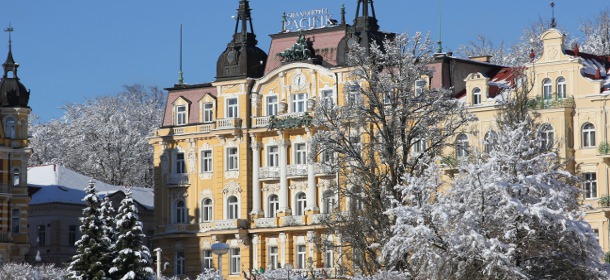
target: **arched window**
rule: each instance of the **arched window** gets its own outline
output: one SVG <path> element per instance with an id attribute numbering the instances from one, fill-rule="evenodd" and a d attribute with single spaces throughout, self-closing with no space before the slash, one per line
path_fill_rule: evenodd
<path id="1" fill-rule="evenodd" d="M 486 133 L 484 143 L 485 147 L 485 151 L 486 153 L 490 153 L 494 148 L 497 144 L 497 134 L 495 131 L 491 130 L 490 131 Z"/>
<path id="2" fill-rule="evenodd" d="M 16 130 L 15 132 L 16 126 L 16 122 L 14 118 L 9 116 L 4 121 L 4 127 L 5 137 L 11 139 L 15 139 L 16 137 Z"/>
<path id="3" fill-rule="evenodd" d="M 268 201 L 267 217 L 276 217 L 277 212 L 279 208 L 279 199 L 277 195 L 274 194 L 269 196 Z"/>
<path id="4" fill-rule="evenodd" d="M 564 77 L 559 77 L 557 80 L 557 98 L 560 99 L 564 99 L 567 97 L 566 88 L 566 81 Z"/>
<path id="5" fill-rule="evenodd" d="M 596 145 L 595 140 L 595 129 L 594 125 L 590 123 L 587 123 L 583 125 L 582 130 L 582 146 L 585 147 L 593 147 Z"/>
<path id="6" fill-rule="evenodd" d="M 542 85 L 543 99 L 546 100 L 551 100 L 552 98 L 552 83 L 550 79 L 547 78 L 543 80 Z"/>
<path id="7" fill-rule="evenodd" d="M 324 192 L 323 197 L 323 202 L 322 206 L 323 206 L 322 212 L 326 214 L 328 214 L 332 213 L 333 209 L 336 207 L 337 201 L 336 197 L 333 191 L 329 190 Z"/>
<path id="8" fill-rule="evenodd" d="M 469 147 L 468 138 L 465 134 L 462 133 L 457 136 L 456 141 L 456 155 L 457 159 L 462 160 L 467 158 L 468 156 L 468 151 Z"/>
<path id="9" fill-rule="evenodd" d="M 472 92 L 473 100 L 472 104 L 474 105 L 481 104 L 481 90 L 477 87 L 478 88 L 474 88 Z"/>
<path id="10" fill-rule="evenodd" d="M 549 149 L 554 145 L 554 131 L 553 127 L 549 124 L 544 124 L 540 126 L 539 131 L 539 136 L 541 139 L 542 148 Z"/>
<path id="11" fill-rule="evenodd" d="M 201 205 L 201 222 L 209 222 L 213 220 L 213 203 L 211 199 L 207 198 L 202 200 Z"/>
<path id="12" fill-rule="evenodd" d="M 23 119 L 21 119 L 20 122 L 20 130 L 21 132 L 20 139 L 27 139 L 28 137 L 27 132 L 28 126 L 27 122 Z"/>
<path id="13" fill-rule="evenodd" d="M 227 200 L 227 219 L 238 219 L 239 217 L 239 208 L 238 201 L 237 197 L 233 196 L 230 196 Z"/>
<path id="14" fill-rule="evenodd" d="M 301 192 L 296 195 L 296 200 L 295 215 L 297 216 L 301 216 L 305 214 L 306 202 L 306 194 Z"/>
<path id="15" fill-rule="evenodd" d="M 186 223 L 187 218 L 186 217 L 186 205 L 184 201 L 185 200 L 178 200 L 175 205 L 176 222 L 177 224 L 181 224 Z"/>

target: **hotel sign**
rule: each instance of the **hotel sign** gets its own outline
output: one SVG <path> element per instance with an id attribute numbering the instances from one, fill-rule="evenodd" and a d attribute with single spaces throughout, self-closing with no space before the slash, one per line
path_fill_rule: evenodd
<path id="1" fill-rule="evenodd" d="M 285 14 L 285 22 L 284 31 L 294 31 L 314 29 L 322 28 L 336 25 L 336 21 L 331 18 L 332 16 L 327 8 L 296 12 L 294 12 Z"/>

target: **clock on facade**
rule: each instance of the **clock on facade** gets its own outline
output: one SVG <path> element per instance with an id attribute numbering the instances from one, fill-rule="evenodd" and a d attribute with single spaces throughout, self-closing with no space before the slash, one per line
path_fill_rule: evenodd
<path id="1" fill-rule="evenodd" d="M 296 73 L 292 80 L 292 84 L 294 88 L 299 89 L 305 88 L 304 87 L 306 82 L 305 77 L 306 76 L 302 73 L 298 73 L 297 75 Z"/>

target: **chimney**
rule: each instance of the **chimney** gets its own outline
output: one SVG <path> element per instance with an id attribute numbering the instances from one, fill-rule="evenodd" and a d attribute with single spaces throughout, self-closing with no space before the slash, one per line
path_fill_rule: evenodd
<path id="1" fill-rule="evenodd" d="M 492 56 L 490 55 L 484 55 L 480 56 L 471 56 L 468 58 L 474 61 L 484 62 L 489 63 Z"/>

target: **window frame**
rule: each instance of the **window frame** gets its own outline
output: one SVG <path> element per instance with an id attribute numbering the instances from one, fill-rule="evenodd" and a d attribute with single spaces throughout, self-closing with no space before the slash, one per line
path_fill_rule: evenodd
<path id="1" fill-rule="evenodd" d="M 213 254 L 211 250 L 209 249 L 205 249 L 203 250 L 202 251 L 202 269 L 210 269 L 214 268 L 213 261 Z"/>
<path id="2" fill-rule="evenodd" d="M 175 258 L 175 262 L 174 273 L 177 275 L 184 275 L 185 273 L 185 265 L 186 261 L 185 260 L 185 256 L 184 251 L 176 251 Z"/>
<path id="3" fill-rule="evenodd" d="M 554 143 L 554 129 L 552 125 L 547 123 L 540 125 L 539 132 L 539 136 L 541 139 L 541 143 L 543 148 L 549 149 L 553 147 Z"/>
<path id="4" fill-rule="evenodd" d="M 295 143 L 294 146 L 294 163 L 297 165 L 306 165 L 308 160 L 307 159 L 307 144 L 305 143 Z"/>
<path id="5" fill-rule="evenodd" d="M 326 190 L 322 195 L 322 204 L 323 208 L 322 210 L 323 214 L 331 214 L 333 210 L 337 207 L 337 198 L 335 194 L 332 190 Z"/>
<path id="6" fill-rule="evenodd" d="M 493 130 L 489 130 L 485 135 L 484 140 L 484 149 L 485 153 L 490 153 L 497 144 L 498 138 L 498 137 L 497 133 Z"/>
<path id="7" fill-rule="evenodd" d="M 46 234 L 47 236 L 46 230 L 46 226 L 44 225 L 38 225 L 37 228 L 37 246 L 41 246 L 42 247 L 46 246 Z"/>
<path id="8" fill-rule="evenodd" d="M 185 105 L 176 105 L 175 108 L 176 110 L 175 115 L 176 119 L 175 120 L 175 125 L 186 125 L 187 123 L 187 106 Z"/>
<path id="9" fill-rule="evenodd" d="M 226 198 L 227 207 L 226 211 L 227 220 L 235 220 L 240 218 L 239 209 L 239 198 L 236 196 L 232 195 Z M 232 198 L 233 199 L 235 200 L 233 202 Z"/>
<path id="10" fill-rule="evenodd" d="M 275 194 L 272 194 L 268 196 L 267 201 L 267 212 L 266 214 L 267 218 L 272 218 L 277 217 L 277 212 L 279 209 L 279 196 Z M 275 198 L 275 200 L 272 200 L 272 198 Z"/>
<path id="11" fill-rule="evenodd" d="M 176 153 L 175 160 L 176 158 L 175 165 L 175 174 L 185 174 L 187 173 L 186 166 L 186 156 L 184 152 L 183 151 L 179 151 Z"/>
<path id="12" fill-rule="evenodd" d="M 584 173 L 583 174 L 583 184 L 584 194 L 583 194 L 585 199 L 593 199 L 598 198 L 597 187 L 597 179 L 596 172 L 586 172 Z"/>
<path id="13" fill-rule="evenodd" d="M 306 211 L 305 210 L 307 206 L 307 198 L 305 193 L 303 192 L 297 192 L 299 193 L 295 194 L 295 216 L 304 216 Z"/>
<path id="14" fill-rule="evenodd" d="M 475 87 L 472 91 L 472 104 L 475 105 L 480 105 L 482 102 L 481 94 L 481 90 L 479 87 Z"/>
<path id="15" fill-rule="evenodd" d="M 463 133 L 460 133 L 456 138 L 455 147 L 456 145 L 455 151 L 456 149 L 456 159 L 460 160 L 464 160 L 468 158 L 469 154 L 469 140 L 467 135 Z"/>
<path id="16" fill-rule="evenodd" d="M 239 105 L 238 98 L 234 97 L 232 98 L 227 98 L 225 99 L 226 105 L 225 118 L 229 119 L 232 118 L 239 118 Z"/>
<path id="17" fill-rule="evenodd" d="M 11 233 L 20 233 L 20 229 L 21 229 L 20 225 L 21 219 L 21 212 L 19 208 L 13 208 L 15 209 L 11 209 Z"/>
<path id="18" fill-rule="evenodd" d="M 293 113 L 303 113 L 307 111 L 307 104 L 308 94 L 304 92 L 305 93 L 296 93 L 291 95 L 292 106 L 291 107 Z"/>
<path id="19" fill-rule="evenodd" d="M 187 222 L 187 206 L 186 202 L 182 199 L 180 199 L 175 201 L 174 205 L 175 215 L 175 224 L 186 224 Z"/>
<path id="20" fill-rule="evenodd" d="M 581 132 L 582 137 L 581 139 L 582 143 L 581 143 L 583 148 L 590 148 L 595 147 L 596 144 L 595 125 L 589 122 L 586 123 L 582 125 Z"/>
<path id="21" fill-rule="evenodd" d="M 226 155 L 226 170 L 229 171 L 235 171 L 239 170 L 239 151 L 238 147 L 228 147 L 225 149 Z"/>
<path id="22" fill-rule="evenodd" d="M 202 223 L 212 222 L 214 219 L 213 220 L 214 215 L 213 208 L 213 200 L 210 198 L 203 198 L 201 202 L 201 215 L 200 219 Z"/>
<path id="23" fill-rule="evenodd" d="M 330 89 L 322 89 L 320 93 L 320 105 L 325 108 L 327 109 L 331 109 L 333 108 L 335 104 L 334 97 L 334 90 Z"/>
<path id="24" fill-rule="evenodd" d="M 213 150 L 209 149 L 205 149 L 207 150 L 200 150 L 200 173 L 209 173 L 213 172 Z"/>
<path id="25" fill-rule="evenodd" d="M 277 145 L 271 145 L 266 147 L 266 152 L 267 150 L 266 157 L 266 166 L 269 167 L 279 167 L 279 146 Z"/>
<path id="26" fill-rule="evenodd" d="M 270 95 L 265 98 L 265 102 L 266 104 L 265 108 L 266 112 L 266 116 L 277 116 L 279 112 L 279 97 L 276 95 Z M 270 99 L 275 99 L 275 101 L 270 101 Z"/>
<path id="27" fill-rule="evenodd" d="M 69 245 L 74 247 L 77 240 L 77 226 L 75 225 L 69 225 L 68 228 L 68 243 Z"/>
<path id="28" fill-rule="evenodd" d="M 212 102 L 206 102 L 202 103 L 202 122 L 205 123 L 210 123 L 214 121 L 214 103 Z M 207 108 L 208 104 L 211 107 Z"/>
<path id="29" fill-rule="evenodd" d="M 566 79 L 562 76 L 561 76 L 557 78 L 557 87 L 556 85 L 557 91 L 557 99 L 563 99 L 567 98 L 567 86 Z"/>
<path id="30" fill-rule="evenodd" d="M 302 244 L 299 244 L 295 246 L 295 269 L 304 269 L 306 268 L 307 250 L 306 245 Z"/>
<path id="31" fill-rule="evenodd" d="M 268 247 L 269 252 L 268 256 L 269 260 L 268 262 L 268 266 L 271 266 L 271 270 L 276 269 L 278 268 L 279 260 L 279 250 L 278 246 L 273 245 Z"/>
<path id="32" fill-rule="evenodd" d="M 552 100 L 552 88 L 553 88 L 551 79 L 547 78 L 544 78 L 542 82 L 542 94 L 543 100 L 547 101 Z"/>
<path id="33" fill-rule="evenodd" d="M 240 248 L 230 248 L 229 257 L 229 263 L 230 261 L 229 268 L 229 274 L 232 275 L 239 275 L 241 271 L 241 263 Z"/>

